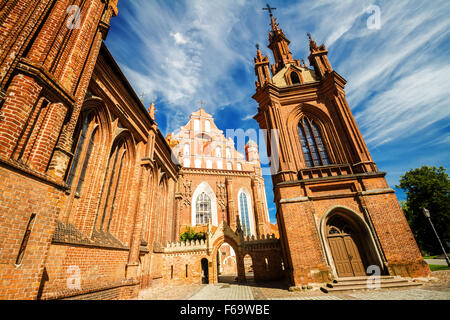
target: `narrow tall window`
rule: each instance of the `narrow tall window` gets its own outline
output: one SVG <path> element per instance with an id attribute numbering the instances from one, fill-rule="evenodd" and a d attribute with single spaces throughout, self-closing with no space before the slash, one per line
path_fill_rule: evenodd
<path id="1" fill-rule="evenodd" d="M 200 131 L 200 120 L 196 119 L 194 121 L 194 131 Z"/>
<path id="2" fill-rule="evenodd" d="M 330 164 L 329 158 L 323 142 L 322 136 L 319 129 L 315 123 L 306 118 L 302 118 L 298 126 L 298 130 L 300 138 L 303 153 L 307 168 L 308 167 L 321 166 Z"/>
<path id="3" fill-rule="evenodd" d="M 123 167 L 125 166 L 125 162 L 127 158 L 127 149 L 125 141 L 123 140 L 115 144 L 115 145 L 108 161 L 108 168 L 107 172 L 105 176 L 104 187 L 106 186 L 106 189 L 103 190 L 106 198 L 104 203 L 104 208 L 101 222 L 100 229 L 103 229 L 105 222 L 107 225 L 107 229 L 104 231 L 109 231 L 110 224 L 113 216 L 114 210 L 116 206 L 117 201 L 116 197 L 118 193 L 118 190 L 121 179 Z"/>
<path id="4" fill-rule="evenodd" d="M 227 147 L 226 150 L 226 158 L 231 158 L 232 157 L 231 154 L 231 148 Z"/>
<path id="5" fill-rule="evenodd" d="M 216 157 L 221 158 L 222 156 L 222 150 L 220 146 L 217 146 L 215 150 L 216 156 Z"/>
<path id="6" fill-rule="evenodd" d="M 31 214 L 31 215 L 29 220 L 27 226 L 19 251 L 16 261 L 15 265 L 21 265 L 28 242 L 35 219 L 36 215 L 35 213 Z"/>
<path id="7" fill-rule="evenodd" d="M 90 122 L 92 121 L 93 115 L 91 111 L 90 113 L 84 116 L 84 119 L 79 132 L 79 137 L 76 146 L 72 162 L 69 173 L 67 179 L 67 183 L 69 186 L 72 184 L 74 177 L 75 173 L 83 147 L 86 137 Z"/>
<path id="8" fill-rule="evenodd" d="M 184 153 L 185 157 L 186 155 L 190 155 L 190 146 L 189 144 L 185 144 L 184 147 L 183 155 Z"/>
<path id="9" fill-rule="evenodd" d="M 85 158 L 81 172 L 79 181 L 77 186 L 76 193 L 78 195 L 80 194 L 83 184 L 85 180 L 86 173 L 89 162 L 92 152 L 97 131 L 96 131 L 94 132 L 93 132 L 89 141 L 87 152 Z"/>
<path id="10" fill-rule="evenodd" d="M 249 214 L 248 209 L 248 202 L 246 194 L 242 192 L 239 197 L 240 210 L 241 214 L 241 219 L 242 229 L 244 233 L 244 236 L 248 236 L 251 235 L 250 226 Z"/>
<path id="11" fill-rule="evenodd" d="M 209 196 L 204 192 L 203 192 L 198 196 L 196 204 L 196 223 L 197 225 L 206 224 L 211 220 L 211 200 Z"/>

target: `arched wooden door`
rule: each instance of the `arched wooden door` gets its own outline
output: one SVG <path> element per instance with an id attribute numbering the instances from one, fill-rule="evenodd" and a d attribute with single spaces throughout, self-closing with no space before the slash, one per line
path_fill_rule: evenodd
<path id="1" fill-rule="evenodd" d="M 327 238 L 338 276 L 341 277 L 366 276 L 364 264 L 362 260 L 358 246 L 358 235 L 354 228 L 343 218 L 339 216 L 331 218 L 327 224 Z"/>

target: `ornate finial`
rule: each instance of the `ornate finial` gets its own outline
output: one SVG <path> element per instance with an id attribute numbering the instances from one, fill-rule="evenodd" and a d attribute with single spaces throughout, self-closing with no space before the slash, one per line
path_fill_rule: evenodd
<path id="1" fill-rule="evenodd" d="M 179 141 L 178 140 L 174 138 L 172 133 L 169 133 L 166 138 L 166 140 L 169 145 L 172 149 L 178 145 L 179 143 Z"/>
<path id="2" fill-rule="evenodd" d="M 260 48 L 260 46 L 257 42 L 256 47 L 256 49 L 259 50 Z"/>
<path id="3" fill-rule="evenodd" d="M 202 109 L 204 109 L 204 105 L 207 104 L 202 100 L 199 101 L 200 107 Z"/>
<path id="4" fill-rule="evenodd" d="M 307 35 L 310 41 L 310 51 L 315 51 L 319 49 L 316 43 L 312 38 L 311 34 L 309 33 L 307 33 Z"/>
<path id="5" fill-rule="evenodd" d="M 152 119 L 155 120 L 156 107 L 155 106 L 153 101 L 148 109 L 149 114 Z"/>
<path id="6" fill-rule="evenodd" d="M 143 104 L 144 101 L 145 93 L 143 93 L 140 95 L 140 99 Z"/>

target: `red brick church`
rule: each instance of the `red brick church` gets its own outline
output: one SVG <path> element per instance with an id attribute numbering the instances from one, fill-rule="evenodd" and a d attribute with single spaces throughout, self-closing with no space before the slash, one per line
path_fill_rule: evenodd
<path id="1" fill-rule="evenodd" d="M 122 299 L 136 297 L 139 289 L 166 284 L 213 283 L 220 281 L 221 273 L 233 266 L 239 283 L 251 277 L 256 281 L 285 279 L 292 286 L 325 282 L 338 277 L 364 275 L 369 264 L 379 266 L 383 274 L 411 277 L 427 276 L 430 272 L 422 257 L 395 195 L 372 159 L 345 99 L 345 80 L 331 68 L 324 45 L 319 46 L 310 38 L 310 67 L 291 56 L 288 40 L 272 15 L 269 45 L 276 62 L 272 65 L 258 48 L 255 64 L 257 78 L 255 99 L 259 105 L 255 118 L 263 129 L 276 130 L 277 140 L 269 136 L 267 143 L 269 157 L 277 154 L 276 172 L 273 176 L 278 230 L 270 223 L 256 143 L 250 141 L 245 147 L 245 155 L 239 153 L 214 124 L 212 116 L 202 109 L 192 114 L 187 125 L 166 139 L 159 130 L 153 103 L 148 110 L 140 100 L 103 42 L 107 36 L 111 18 L 118 14 L 117 0 L 19 0 L 0 2 L 0 234 L 0 299 Z M 180 243 L 180 235 L 189 226 L 205 232 L 204 239 Z M 79 25 L 67 19 L 77 10 L 84 19 Z"/>

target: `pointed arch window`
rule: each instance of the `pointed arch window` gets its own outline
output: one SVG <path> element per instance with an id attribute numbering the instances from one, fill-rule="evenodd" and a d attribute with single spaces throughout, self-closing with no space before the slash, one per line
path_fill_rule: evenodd
<path id="1" fill-rule="evenodd" d="M 292 85 L 297 84 L 301 84 L 301 82 L 299 76 L 296 72 L 291 72 L 290 77 Z"/>
<path id="2" fill-rule="evenodd" d="M 312 121 L 305 117 L 300 120 L 298 127 L 298 130 L 301 142 L 302 149 L 306 164 L 306 166 L 310 167 L 328 165 L 330 164 L 330 160 L 323 141 L 322 135 L 317 125 Z"/>
<path id="3" fill-rule="evenodd" d="M 95 131 L 91 134 L 91 138 L 89 139 L 89 143 L 87 149 L 86 155 L 84 161 L 83 166 L 81 170 L 80 176 L 77 187 L 76 192 L 77 196 L 81 193 L 82 187 L 85 180 L 87 170 L 92 153 L 95 140 L 96 136 L 98 130 L 94 129 Z"/>
<path id="4" fill-rule="evenodd" d="M 93 119 L 93 114 L 94 113 L 90 112 L 84 115 L 82 123 L 79 127 L 77 131 L 79 135 L 76 145 L 72 162 L 67 178 L 66 183 L 70 186 L 72 185 L 77 167 L 80 160 L 81 153 L 87 137 L 89 125 Z"/>
<path id="5" fill-rule="evenodd" d="M 247 196 L 246 194 L 242 192 L 239 196 L 239 201 L 241 217 L 240 216 L 243 231 L 245 236 L 251 235 L 250 226 L 249 214 L 248 209 L 248 203 Z"/>
<path id="6" fill-rule="evenodd" d="M 102 194 L 105 195 L 104 207 L 102 217 L 99 228 L 108 231 L 113 217 L 114 212 L 118 202 L 118 192 L 119 186 L 124 175 L 122 173 L 126 164 L 127 156 L 127 146 L 124 140 L 117 142 L 113 148 L 108 163 L 108 167 L 105 177 Z"/>
<path id="7" fill-rule="evenodd" d="M 207 224 L 211 219 L 211 200 L 209 196 L 204 192 L 203 192 L 198 196 L 196 204 L 196 224 Z"/>

